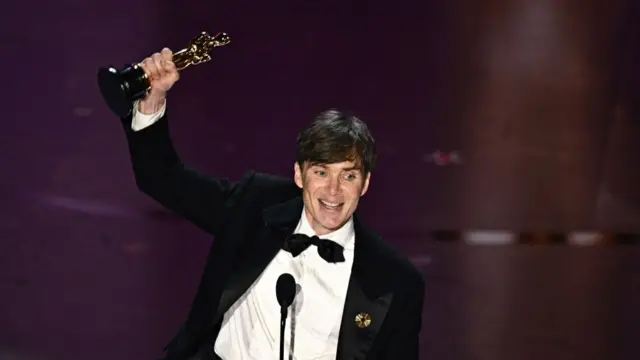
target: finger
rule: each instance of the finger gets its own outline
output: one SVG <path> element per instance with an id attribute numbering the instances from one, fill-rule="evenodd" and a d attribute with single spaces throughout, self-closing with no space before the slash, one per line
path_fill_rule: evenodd
<path id="1" fill-rule="evenodd" d="M 145 71 L 149 80 L 154 80 L 159 78 L 160 76 L 157 68 L 154 62 L 151 58 L 146 58 L 142 63 L 142 67 Z"/>
<path id="2" fill-rule="evenodd" d="M 166 61 L 162 64 L 164 65 L 164 70 L 168 73 L 172 73 L 177 71 L 175 64 L 171 61 Z"/>
<path id="3" fill-rule="evenodd" d="M 166 62 L 162 55 L 160 53 L 156 53 L 152 55 L 152 60 L 156 68 L 159 75 L 159 76 L 163 76 L 166 72 L 165 67 L 165 62 Z"/>
<path id="4" fill-rule="evenodd" d="M 166 47 L 162 49 L 160 54 L 161 54 L 165 61 L 172 61 L 173 55 L 172 51 L 168 48 L 167 49 Z"/>
<path id="5" fill-rule="evenodd" d="M 165 74 L 174 82 L 178 80 L 179 78 L 179 72 L 178 72 L 174 63 L 169 61 L 165 63 L 165 69 L 166 73 Z"/>

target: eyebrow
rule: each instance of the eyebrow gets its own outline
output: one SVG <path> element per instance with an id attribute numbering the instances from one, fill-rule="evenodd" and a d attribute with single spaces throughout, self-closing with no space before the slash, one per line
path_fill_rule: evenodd
<path id="1" fill-rule="evenodd" d="M 353 165 L 353 166 L 346 168 L 339 169 L 342 171 L 353 171 L 355 170 L 360 171 L 361 169 L 361 167 L 357 165 Z M 326 169 L 329 167 L 325 164 L 317 163 L 319 164 L 310 164 L 310 168 L 315 167 L 319 167 L 325 169 Z"/>
<path id="2" fill-rule="evenodd" d="M 341 169 L 344 171 L 348 171 L 359 170 L 361 169 L 357 166 L 353 166 L 352 167 Z"/>

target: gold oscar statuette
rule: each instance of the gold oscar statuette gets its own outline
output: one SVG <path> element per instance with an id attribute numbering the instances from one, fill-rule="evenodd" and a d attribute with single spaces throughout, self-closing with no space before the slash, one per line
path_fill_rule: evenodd
<path id="1" fill-rule="evenodd" d="M 98 72 L 98 84 L 103 98 L 108 106 L 114 113 L 120 117 L 125 117 L 130 113 L 134 102 L 144 97 L 151 87 L 146 74 L 139 63 L 119 70 L 111 66 L 100 68 Z M 225 33 L 219 33 L 214 36 L 210 36 L 207 32 L 201 32 L 199 35 L 191 40 L 186 47 L 174 53 L 172 59 L 178 71 L 180 71 L 192 65 L 197 65 L 211 60 L 211 52 L 213 48 L 229 44 L 231 40 L 229 36 Z"/>

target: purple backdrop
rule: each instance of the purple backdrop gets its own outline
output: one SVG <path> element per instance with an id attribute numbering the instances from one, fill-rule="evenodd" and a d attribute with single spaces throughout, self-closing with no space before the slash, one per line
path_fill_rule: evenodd
<path id="1" fill-rule="evenodd" d="M 4 175 L 0 180 L 0 359 L 149 359 L 156 355 L 185 315 L 199 277 L 210 238 L 141 195 L 134 184 L 121 127 L 102 102 L 95 83 L 98 66 L 134 62 L 165 46 L 178 50 L 201 30 L 229 32 L 233 43 L 214 51 L 211 63 L 186 70 L 170 97 L 173 137 L 185 161 L 206 171 L 235 178 L 248 169 L 291 175 L 295 134 L 317 112 L 333 106 L 352 110 L 369 123 L 381 147 L 380 163 L 362 207 L 363 216 L 423 268 L 429 283 L 423 337 L 424 359 L 631 359 L 640 349 L 631 342 L 640 317 L 637 248 L 475 248 L 431 242 L 428 232 L 439 229 L 640 230 L 639 101 L 640 22 L 637 1 L 558 0 L 452 1 L 251 1 L 229 2 L 182 1 L 95 2 L 65 0 L 3 5 L 2 37 L 5 91 L 0 111 L 4 120 L 0 157 Z M 462 161 L 439 167 L 432 159 L 434 150 L 457 153 Z"/>

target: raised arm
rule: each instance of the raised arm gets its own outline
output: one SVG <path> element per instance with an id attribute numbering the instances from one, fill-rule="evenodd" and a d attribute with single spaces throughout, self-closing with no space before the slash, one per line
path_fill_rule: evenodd
<path id="1" fill-rule="evenodd" d="M 217 179 L 189 168 L 184 165 L 175 151 L 169 132 L 169 124 L 166 100 L 166 93 L 179 78 L 175 65 L 171 61 L 172 54 L 168 48 L 144 60 L 142 66 L 151 82 L 151 90 L 146 98 L 135 104 L 132 114 L 122 120 L 128 142 L 136 183 L 140 190 L 154 199 L 164 206 L 208 232 L 214 235 L 222 219 L 222 213 L 226 200 L 242 185 L 233 183 L 225 179 Z"/>

